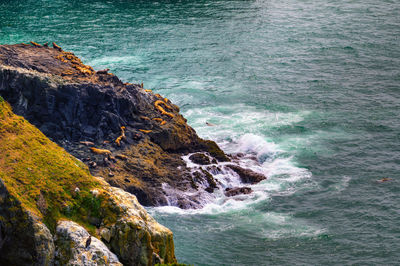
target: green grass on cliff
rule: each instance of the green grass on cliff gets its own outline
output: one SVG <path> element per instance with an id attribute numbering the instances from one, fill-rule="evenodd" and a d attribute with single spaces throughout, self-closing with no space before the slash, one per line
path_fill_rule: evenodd
<path id="1" fill-rule="evenodd" d="M 61 218 L 66 218 L 78 222 L 94 233 L 94 226 L 102 217 L 101 205 L 104 199 L 94 197 L 89 191 L 99 186 L 90 174 L 86 166 L 50 140 L 35 127 L 28 122 L 22 117 L 15 115 L 8 104 L 0 96 L 0 176 L 12 196 L 21 202 L 22 206 L 43 219 L 46 225 L 53 231 L 57 220 Z"/>

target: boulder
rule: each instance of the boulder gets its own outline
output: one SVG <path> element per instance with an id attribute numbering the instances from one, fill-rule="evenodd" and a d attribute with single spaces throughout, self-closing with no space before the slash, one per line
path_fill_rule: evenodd
<path id="1" fill-rule="evenodd" d="M 249 187 L 235 187 L 233 188 L 226 188 L 224 193 L 227 197 L 238 196 L 236 195 L 246 194 L 250 194 L 252 191 L 253 190 Z"/>
<path id="2" fill-rule="evenodd" d="M 109 206 L 113 206 L 119 210 L 119 214 L 116 222 L 106 223 L 101 232 L 109 232 L 109 239 L 106 243 L 117 256 L 124 265 L 153 265 L 159 261 L 158 263 L 171 263 L 176 262 L 174 251 L 173 235 L 171 231 L 154 220 L 140 204 L 135 196 L 119 188 L 108 186 L 106 182 L 100 178 L 97 179 L 104 184 L 103 196 L 109 196 Z"/>
<path id="3" fill-rule="evenodd" d="M 253 171 L 253 170 L 240 167 L 241 166 L 230 164 L 229 164 L 225 166 L 231 169 L 238 174 L 240 178 L 243 183 L 248 183 L 253 184 L 258 183 L 266 178 L 264 175 Z"/>
<path id="4" fill-rule="evenodd" d="M 202 165 L 206 165 L 211 164 L 211 162 L 210 158 L 206 155 L 202 153 L 197 153 L 190 155 L 189 158 L 192 162 L 198 164 Z"/>
<path id="5" fill-rule="evenodd" d="M 59 221 L 57 225 L 55 237 L 55 241 L 57 248 L 56 252 L 55 265 L 67 265 L 86 266 L 99 265 L 122 266 L 117 257 L 117 256 L 110 251 L 105 244 L 95 237 L 91 237 L 90 245 L 86 248 L 86 243 L 90 235 L 83 227 L 76 223 L 71 221 Z"/>

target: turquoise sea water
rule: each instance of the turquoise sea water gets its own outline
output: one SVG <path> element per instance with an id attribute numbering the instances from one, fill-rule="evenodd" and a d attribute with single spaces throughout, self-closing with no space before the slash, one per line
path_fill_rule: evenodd
<path id="1" fill-rule="evenodd" d="M 46 1 L 0 1 L 0 43 L 36 42 L 55 41 L 65 49 L 73 51 L 97 69 L 108 67 L 126 82 L 140 82 L 174 101 L 200 136 L 216 140 L 228 152 L 244 152 L 256 154 L 268 179 L 253 188 L 257 192 L 241 201 L 216 202 L 196 211 L 183 211 L 170 207 L 149 209 L 156 219 L 173 230 L 175 236 L 176 254 L 179 261 L 199 265 L 391 265 L 398 264 L 400 247 L 400 1 L 345 0 L 195 1 Z M 388 182 L 378 183 L 381 178 L 391 178 Z M 213 123 L 215 127 L 205 126 L 206 121 Z"/>

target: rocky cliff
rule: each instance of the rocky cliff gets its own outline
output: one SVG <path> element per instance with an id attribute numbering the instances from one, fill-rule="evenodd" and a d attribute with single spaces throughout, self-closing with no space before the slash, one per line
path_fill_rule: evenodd
<path id="1" fill-rule="evenodd" d="M 173 236 L 171 231 L 154 220 L 139 203 L 135 196 L 118 188 L 112 187 L 100 177 L 93 177 L 85 165 L 49 139 L 21 116 L 15 115 L 8 104 L 0 96 L 0 265 L 153 265 L 157 263 L 175 263 Z"/>
<path id="2" fill-rule="evenodd" d="M 178 191 L 197 190 L 200 184 L 205 184 L 210 194 L 218 185 L 207 171 L 200 171 L 193 174 L 182 159 L 182 155 L 199 152 L 206 153 L 211 162 L 230 160 L 214 142 L 200 139 L 192 128 L 188 126 L 184 117 L 179 114 L 179 108 L 168 99 L 142 87 L 143 85 L 125 83 L 107 70 L 94 71 L 92 67 L 84 65 L 73 53 L 66 52 L 56 45 L 52 48 L 34 43 L 32 45 L 23 44 L 11 45 L 0 45 L 0 95 L 11 104 L 15 113 L 24 117 L 43 132 L 48 137 L 90 167 L 90 172 L 94 175 L 103 177 L 108 183 L 136 195 L 141 204 L 149 206 L 166 205 L 172 204 L 184 208 L 195 208 L 199 206 L 195 197 L 190 200 L 181 198 L 171 203 L 168 199 L 170 190 Z"/>

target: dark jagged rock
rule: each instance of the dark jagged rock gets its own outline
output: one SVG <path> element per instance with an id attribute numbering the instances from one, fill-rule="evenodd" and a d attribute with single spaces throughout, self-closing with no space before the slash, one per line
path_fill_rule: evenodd
<path id="1" fill-rule="evenodd" d="M 192 154 L 189 158 L 192 162 L 197 163 L 195 164 L 206 165 L 211 164 L 211 159 L 210 161 L 209 157 L 204 154 L 200 153 L 194 153 L 196 154 Z"/>
<path id="2" fill-rule="evenodd" d="M 225 191 L 225 195 L 228 197 L 230 197 L 243 194 L 250 194 L 252 191 L 253 190 L 249 187 L 236 187 L 234 188 L 226 188 Z"/>
<path id="3" fill-rule="evenodd" d="M 196 187 L 192 178 L 181 156 L 193 152 L 207 152 L 212 156 L 212 160 L 225 161 L 230 160 L 214 141 L 200 139 L 192 128 L 186 124 L 186 120 L 179 112 L 179 108 L 167 99 L 144 89 L 143 85 L 124 83 L 111 73 L 98 74 L 89 66 L 85 65 L 72 53 L 64 51 L 56 45 L 55 48 L 35 47 L 22 44 L 15 45 L 0 45 L 0 95 L 11 104 L 15 113 L 23 116 L 42 131 L 46 135 L 73 155 L 89 165 L 92 174 L 102 176 L 111 184 L 137 195 L 140 202 L 146 205 L 167 205 L 166 194 L 161 187 L 164 183 L 176 189 L 184 191 Z M 112 161 L 116 154 L 124 155 L 127 159 Z M 98 152 L 89 149 L 94 147 Z"/>
<path id="4" fill-rule="evenodd" d="M 249 169 L 243 168 L 239 166 L 230 164 L 225 166 L 231 169 L 238 174 L 241 179 L 242 183 L 246 183 L 255 184 L 267 178 L 263 175 L 259 173 L 257 173 Z"/>

